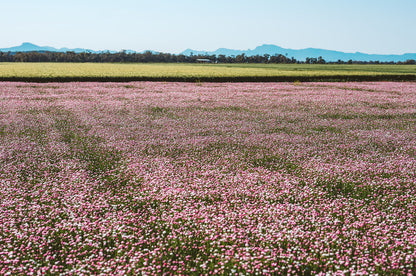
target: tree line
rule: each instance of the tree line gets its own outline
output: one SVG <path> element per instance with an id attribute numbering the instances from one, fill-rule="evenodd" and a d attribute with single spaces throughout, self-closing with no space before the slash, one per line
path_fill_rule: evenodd
<path id="1" fill-rule="evenodd" d="M 416 64 L 416 60 L 408 60 L 404 62 L 358 61 L 350 60 L 346 62 L 341 60 L 334 62 L 327 62 L 321 57 L 316 58 L 312 57 L 308 57 L 303 61 L 299 61 L 292 57 L 290 58 L 281 54 L 269 55 L 269 54 L 250 56 L 244 54 L 228 56 L 224 55 L 190 55 L 163 53 L 154 53 L 150 51 L 142 53 L 128 53 L 125 51 L 114 53 L 107 52 L 97 53 L 85 52 L 77 53 L 69 51 L 67 52 L 46 52 L 0 52 L 0 62 L 82 62 L 109 63 L 117 63 L 121 62 L 132 63 L 192 63 L 205 62 L 208 60 L 213 63 L 276 63 L 291 64 L 295 63 L 300 64 L 324 64 L 328 63 L 335 64 Z"/>

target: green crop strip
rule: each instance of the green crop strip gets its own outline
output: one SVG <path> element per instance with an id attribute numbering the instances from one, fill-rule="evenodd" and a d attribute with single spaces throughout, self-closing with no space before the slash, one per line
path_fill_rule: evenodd
<path id="1" fill-rule="evenodd" d="M 120 82 L 133 81 L 171 81 L 194 82 L 238 82 L 245 81 L 249 82 L 286 81 L 293 82 L 314 81 L 416 81 L 416 67 L 411 65 L 319 65 L 297 64 L 165 64 L 161 63 L 149 64 L 134 63 L 128 64 L 65 63 L 1 63 L 0 70 L 0 81 L 64 82 L 75 81 L 116 81 Z"/>

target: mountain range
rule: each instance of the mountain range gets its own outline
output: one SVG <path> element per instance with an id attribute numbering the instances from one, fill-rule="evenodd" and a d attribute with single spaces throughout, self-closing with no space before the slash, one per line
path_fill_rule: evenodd
<path id="1" fill-rule="evenodd" d="M 408 53 L 400 55 L 391 55 L 369 54 L 358 52 L 352 53 L 314 48 L 299 49 L 299 50 L 283 48 L 275 45 L 265 44 L 252 49 L 244 50 L 221 48 L 214 51 L 204 51 L 188 49 L 180 53 L 184 55 L 216 55 L 235 56 L 243 54 L 247 56 L 263 55 L 267 54 L 270 55 L 281 54 L 290 58 L 294 58 L 303 62 L 307 57 L 314 58 L 321 57 L 327 61 L 335 61 L 339 60 L 346 61 L 350 60 L 359 61 L 367 61 L 394 62 L 410 60 L 411 59 L 416 60 L 416 53 Z M 84 52 L 97 53 L 102 53 L 106 52 L 115 53 L 118 51 L 105 50 L 101 51 L 96 51 L 88 49 L 78 48 L 71 49 L 67 48 L 62 48 L 58 49 L 50 46 L 40 46 L 27 42 L 26 42 L 19 46 L 7 48 L 0 48 L 0 52 L 10 52 L 14 53 L 19 52 L 29 52 L 33 51 L 42 52 L 48 51 L 55 52 L 65 52 L 72 51 L 78 53 Z M 126 53 L 138 53 L 138 52 L 131 50 L 126 50 Z M 154 51 L 150 51 L 154 53 L 159 53 Z"/>
<path id="2" fill-rule="evenodd" d="M 13 53 L 22 52 L 48 52 L 46 51 L 53 52 L 70 52 L 80 53 L 84 52 L 95 53 L 117 53 L 117 51 L 107 50 L 96 51 L 94 50 L 82 48 L 56 48 L 49 46 L 39 46 L 29 42 L 25 42 L 18 46 L 7 48 L 0 48 L 0 52 L 9 52 Z M 136 53 L 135 51 L 131 50 L 126 50 L 126 53 Z"/>
<path id="3" fill-rule="evenodd" d="M 416 53 L 408 53 L 401 55 L 390 55 L 372 54 L 360 53 L 362 52 L 349 53 L 338 51 L 313 48 L 299 49 L 299 50 L 283 48 L 275 45 L 265 44 L 254 49 L 242 50 L 237 50 L 222 48 L 220 48 L 215 51 L 210 52 L 204 51 L 197 51 L 190 49 L 185 50 L 182 54 L 187 55 L 193 54 L 196 55 L 200 54 L 203 55 L 217 55 L 236 56 L 244 53 L 247 56 L 270 54 L 269 55 L 281 54 L 290 58 L 293 57 L 298 60 L 304 61 L 307 57 L 316 58 L 321 57 L 327 61 L 332 61 L 332 62 L 340 60 L 345 61 L 351 60 L 356 61 L 373 61 L 388 62 L 392 61 L 396 62 L 401 61 L 405 61 L 411 59 L 416 59 Z"/>

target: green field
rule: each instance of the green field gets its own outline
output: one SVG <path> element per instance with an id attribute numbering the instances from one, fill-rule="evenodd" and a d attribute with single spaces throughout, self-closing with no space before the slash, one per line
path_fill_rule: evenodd
<path id="1" fill-rule="evenodd" d="M 416 80 L 416 65 L 345 65 L 329 64 L 321 65 L 299 64 L 180 64 L 158 63 L 154 64 L 140 63 L 131 64 L 109 63 L 0 63 L 0 81 L 29 81 L 40 82 L 63 81 L 219 81 L 231 82 L 236 81 L 410 81 Z"/>

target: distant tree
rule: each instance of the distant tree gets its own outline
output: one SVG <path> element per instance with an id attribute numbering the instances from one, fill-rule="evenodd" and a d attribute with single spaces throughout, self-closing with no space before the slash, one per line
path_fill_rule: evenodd
<path id="1" fill-rule="evenodd" d="M 237 55 L 235 59 L 236 62 L 239 63 L 244 63 L 246 62 L 246 58 L 244 53 L 240 54 L 242 55 Z"/>
<path id="2" fill-rule="evenodd" d="M 227 57 L 224 55 L 218 55 L 217 60 L 219 63 L 225 63 L 227 61 Z"/>
<path id="3" fill-rule="evenodd" d="M 271 55 L 269 62 L 272 63 L 290 63 L 290 59 L 289 59 L 285 56 L 281 54 L 276 54 L 272 56 Z"/>
<path id="4" fill-rule="evenodd" d="M 177 62 L 184 63 L 182 62 L 186 62 L 186 56 L 182 54 L 181 54 L 177 56 Z"/>
<path id="5" fill-rule="evenodd" d="M 305 61 L 306 64 L 315 64 L 319 61 L 318 60 L 317 58 L 313 58 L 307 57 Z"/>

